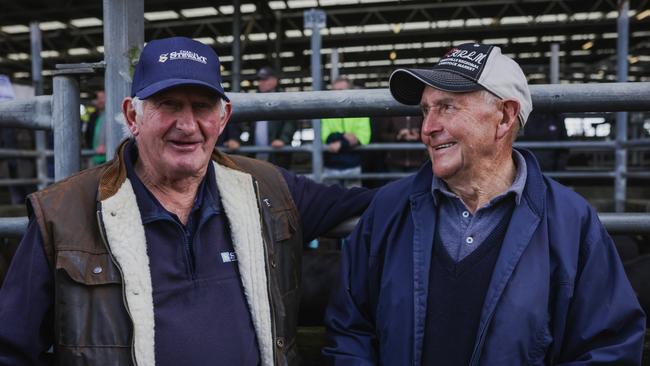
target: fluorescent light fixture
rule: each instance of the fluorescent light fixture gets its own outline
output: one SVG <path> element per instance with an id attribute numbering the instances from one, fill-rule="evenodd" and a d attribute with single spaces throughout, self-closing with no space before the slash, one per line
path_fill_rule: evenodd
<path id="1" fill-rule="evenodd" d="M 364 25 L 363 28 L 363 32 L 366 33 L 384 32 L 388 32 L 391 30 L 390 25 L 386 24 L 372 24 L 368 25 Z"/>
<path id="2" fill-rule="evenodd" d="M 221 62 L 232 62 L 233 60 L 233 56 L 229 55 L 219 56 Z"/>
<path id="3" fill-rule="evenodd" d="M 30 77 L 30 73 L 28 72 L 17 72 L 13 73 L 13 78 L 17 79 L 28 78 Z"/>
<path id="4" fill-rule="evenodd" d="M 229 15 L 234 13 L 234 6 L 230 5 L 224 5 L 226 6 L 221 6 L 220 5 L 219 10 L 222 14 Z"/>
<path id="5" fill-rule="evenodd" d="M 29 32 L 29 27 L 26 26 L 21 24 L 18 24 L 14 25 L 9 25 L 0 27 L 0 31 L 10 34 L 25 33 Z"/>
<path id="6" fill-rule="evenodd" d="M 84 18 L 72 19 L 70 22 L 71 25 L 78 28 L 90 27 L 94 27 L 103 25 L 103 21 L 95 17 L 87 17 L 89 18 Z"/>
<path id="7" fill-rule="evenodd" d="M 218 36 L 217 38 L 217 42 L 220 43 L 232 43 L 234 38 L 233 37 L 232 35 L 227 35 L 229 36 Z"/>
<path id="8" fill-rule="evenodd" d="M 268 5 L 272 10 L 281 10 L 286 9 L 286 5 L 285 1 L 270 1 L 269 0 Z"/>
<path id="9" fill-rule="evenodd" d="M 164 20 L 177 19 L 179 18 L 179 14 L 174 11 L 168 10 L 168 11 L 146 12 L 144 14 L 144 18 L 149 21 L 157 21 Z"/>
<path id="10" fill-rule="evenodd" d="M 7 54 L 7 58 L 8 58 L 15 61 L 23 60 L 27 60 L 30 58 L 29 54 L 25 53 L 9 53 L 11 54 Z"/>
<path id="11" fill-rule="evenodd" d="M 629 55 L 628 58 L 628 60 L 630 64 L 634 64 L 640 61 L 639 57 L 637 56 Z"/>
<path id="12" fill-rule="evenodd" d="M 491 39 L 483 39 L 482 42 L 483 44 L 496 45 L 504 45 L 508 44 L 509 40 L 506 38 L 493 38 Z"/>
<path id="13" fill-rule="evenodd" d="M 96 51 L 100 53 L 104 53 L 104 46 L 102 45 L 103 46 L 98 46 L 96 47 Z"/>
<path id="14" fill-rule="evenodd" d="M 650 9 L 647 9 L 641 12 L 636 15 L 636 19 L 640 21 L 641 20 L 645 19 L 646 17 L 650 16 Z"/>
<path id="15" fill-rule="evenodd" d="M 318 2 L 315 0 L 290 0 L 286 2 L 288 6 L 293 9 L 297 8 L 318 7 Z"/>
<path id="16" fill-rule="evenodd" d="M 321 7 L 330 6 L 348 5 L 353 4 L 357 4 L 360 2 L 357 0 L 319 0 L 319 4 Z"/>
<path id="17" fill-rule="evenodd" d="M 199 8 L 192 8 L 184 9 L 180 10 L 180 12 L 184 17 L 189 18 L 200 17 L 213 16 L 218 14 L 218 12 L 216 8 L 212 7 L 201 7 Z"/>
<path id="18" fill-rule="evenodd" d="M 67 27 L 64 23 L 57 21 L 50 21 L 46 22 L 43 22 L 39 23 L 39 28 L 43 31 L 47 31 L 67 28 Z"/>
<path id="19" fill-rule="evenodd" d="M 256 5 L 249 3 L 245 4 L 240 5 L 240 9 L 241 13 L 252 13 L 256 11 Z"/>
<path id="20" fill-rule="evenodd" d="M 537 37 L 532 36 L 530 37 L 515 37 L 511 39 L 512 43 L 537 43 L 538 39 Z"/>
<path id="21" fill-rule="evenodd" d="M 303 35 L 302 31 L 296 29 L 292 29 L 290 30 L 286 30 L 285 33 L 286 37 L 289 38 L 295 38 L 302 37 Z"/>
<path id="22" fill-rule="evenodd" d="M 431 23 L 427 21 L 423 22 L 412 22 L 404 23 L 402 26 L 402 30 L 419 30 L 428 29 L 431 27 Z"/>
<path id="23" fill-rule="evenodd" d="M 44 58 L 50 58 L 59 57 L 60 55 L 60 53 L 58 51 L 54 50 L 45 50 L 41 52 L 41 57 Z"/>
<path id="24" fill-rule="evenodd" d="M 589 41 L 585 43 L 580 47 L 584 50 L 587 50 L 592 48 L 594 44 L 592 41 Z"/>
<path id="25" fill-rule="evenodd" d="M 78 55 L 83 55 L 90 54 L 90 50 L 87 48 L 70 48 L 72 49 L 68 49 L 68 54 L 71 55 L 75 56 Z"/>
<path id="26" fill-rule="evenodd" d="M 259 53 L 257 54 L 246 54 L 242 56 L 242 60 L 248 61 L 249 60 L 263 60 L 267 58 L 266 54 Z"/>
<path id="27" fill-rule="evenodd" d="M 211 37 L 198 37 L 200 38 L 195 38 L 193 39 L 197 41 L 203 43 L 207 45 L 212 45 L 215 43 L 215 39 Z"/>
<path id="28" fill-rule="evenodd" d="M 571 56 L 587 56 L 591 55 L 591 51 L 589 50 L 572 50 L 570 53 Z"/>
<path id="29" fill-rule="evenodd" d="M 534 17 L 530 16 L 508 16 L 506 17 L 502 17 L 499 22 L 503 25 L 518 24 L 527 24 L 532 22 Z"/>
<path id="30" fill-rule="evenodd" d="M 248 35 L 248 39 L 251 41 L 265 41 L 268 39 L 266 34 L 264 33 L 252 33 Z"/>

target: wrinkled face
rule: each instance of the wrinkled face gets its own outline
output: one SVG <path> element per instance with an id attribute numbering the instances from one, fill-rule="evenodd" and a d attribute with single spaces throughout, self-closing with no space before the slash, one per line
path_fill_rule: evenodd
<path id="1" fill-rule="evenodd" d="M 421 132 L 422 141 L 426 145 L 432 164 L 433 171 L 436 176 L 446 181 L 453 178 L 470 179 L 477 176 L 480 171 L 485 168 L 493 157 L 497 141 L 497 126 L 502 117 L 497 100 L 489 100 L 483 96 L 481 92 L 455 93 L 446 92 L 427 86 L 422 94 L 421 106 L 424 117 Z"/>
<path id="2" fill-rule="evenodd" d="M 278 79 L 272 76 L 265 79 L 262 79 L 258 80 L 258 90 L 261 92 L 268 92 L 272 91 L 276 88 L 278 83 Z"/>
<path id="3" fill-rule="evenodd" d="M 202 176 L 205 172 L 218 137 L 225 126 L 230 114 L 230 105 L 219 101 L 217 95 L 201 87 L 178 87 L 157 94 L 145 100 L 141 116 L 134 117 L 133 121 L 127 116 L 129 127 L 135 138 L 138 145 L 138 153 L 144 168 L 156 174 L 175 179 L 180 179 L 192 176 Z M 220 108 L 226 108 L 225 113 L 220 112 Z"/>

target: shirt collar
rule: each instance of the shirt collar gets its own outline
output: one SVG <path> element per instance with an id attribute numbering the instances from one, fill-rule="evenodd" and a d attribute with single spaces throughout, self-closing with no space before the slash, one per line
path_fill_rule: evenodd
<path id="1" fill-rule="evenodd" d="M 504 192 L 499 194 L 492 199 L 491 202 L 498 200 L 512 192 L 515 196 L 515 201 L 517 205 L 519 205 L 525 186 L 527 175 L 527 169 L 526 162 L 522 154 L 514 148 L 512 154 L 516 168 L 516 175 L 514 180 L 510 187 Z M 441 179 L 434 175 L 433 175 L 431 187 L 431 190 L 435 204 L 438 205 L 440 197 L 457 198 L 459 197 L 450 190 L 445 182 Z"/>

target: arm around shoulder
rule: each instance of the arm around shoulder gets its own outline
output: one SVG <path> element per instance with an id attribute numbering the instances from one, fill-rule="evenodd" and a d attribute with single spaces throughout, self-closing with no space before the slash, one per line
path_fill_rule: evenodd
<path id="1" fill-rule="evenodd" d="M 376 365 L 378 361 L 378 353 L 372 302 L 368 286 L 370 276 L 368 262 L 372 216 L 372 204 L 343 247 L 339 281 L 332 293 L 330 302 L 325 316 L 328 338 L 328 346 L 323 349 L 323 353 L 330 364 L 339 365 Z"/>

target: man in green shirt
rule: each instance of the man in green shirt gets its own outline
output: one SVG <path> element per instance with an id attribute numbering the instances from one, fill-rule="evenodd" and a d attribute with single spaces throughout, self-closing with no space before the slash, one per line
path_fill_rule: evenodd
<path id="1" fill-rule="evenodd" d="M 325 183 L 333 183 L 339 181 L 347 186 L 360 186 L 360 179 L 336 179 L 339 177 L 361 174 L 361 152 L 353 150 L 356 146 L 369 143 L 371 135 L 370 120 L 368 117 L 349 117 L 347 118 L 332 118 L 322 119 L 321 124 L 321 137 L 324 144 L 326 144 L 326 150 L 324 154 L 324 173 L 326 177 Z M 332 90 L 342 90 L 351 89 L 351 82 L 345 78 L 337 78 L 332 85 Z"/>

